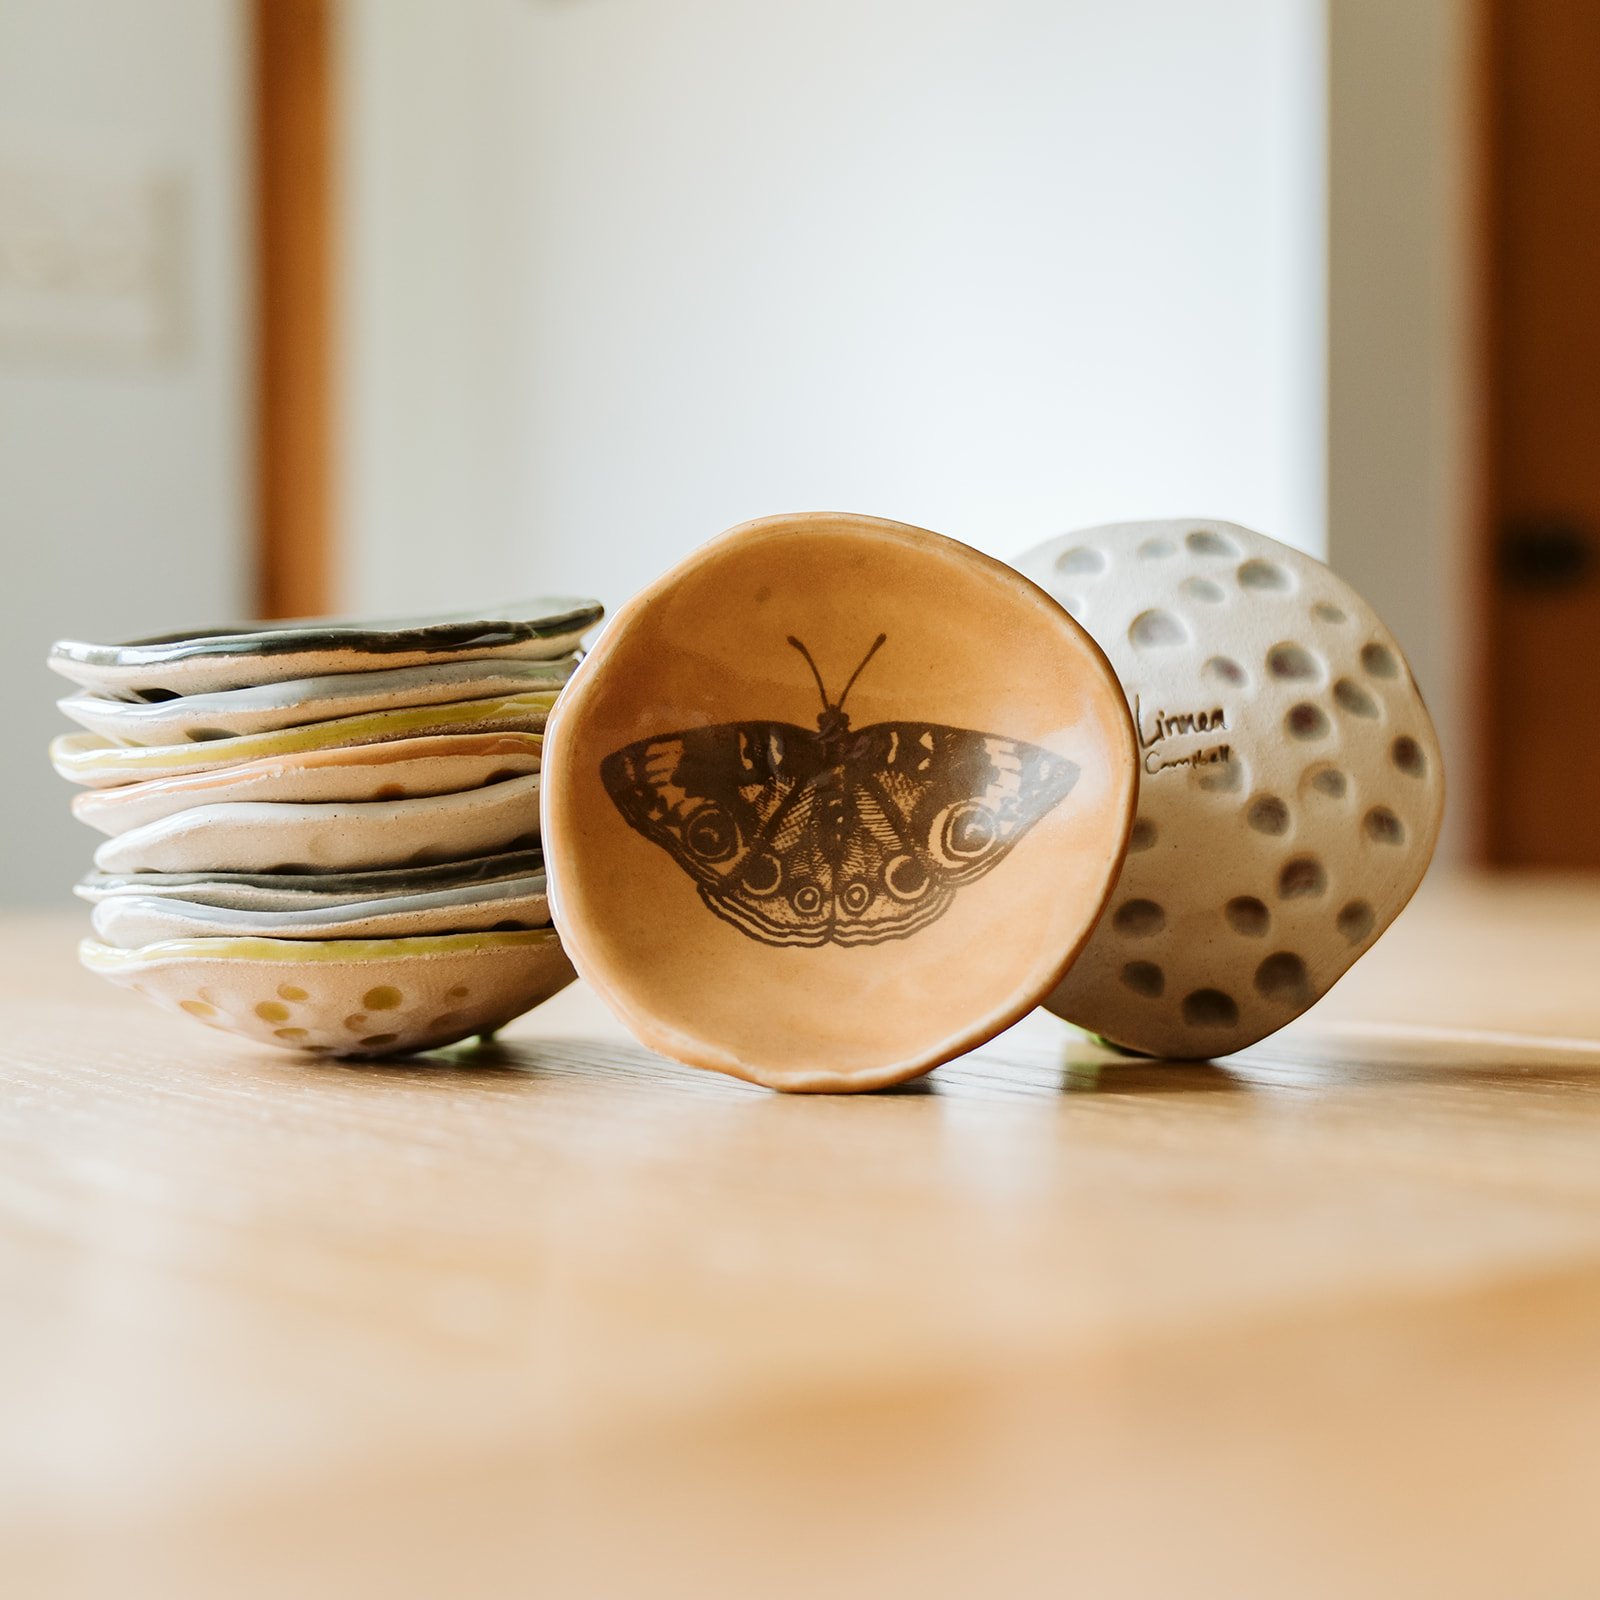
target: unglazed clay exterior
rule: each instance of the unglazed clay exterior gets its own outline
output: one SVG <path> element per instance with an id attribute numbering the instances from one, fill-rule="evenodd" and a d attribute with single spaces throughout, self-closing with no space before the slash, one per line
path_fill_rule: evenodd
<path id="1" fill-rule="evenodd" d="M 1124 1047 L 1161 1056 L 1199 1059 L 1237 1050 L 1273 1032 L 1323 995 L 1398 914 L 1421 881 L 1439 833 L 1444 797 L 1443 765 L 1434 729 L 1397 643 L 1366 602 L 1322 563 L 1255 532 L 1227 523 L 1195 520 L 1111 525 L 1060 537 L 1027 552 L 1017 567 L 1055 595 L 1100 642 L 1121 677 L 1138 728 L 1140 781 L 1137 815 L 1126 860 L 1101 924 L 1046 1003 L 1061 1016 Z"/>
<path id="2" fill-rule="evenodd" d="M 493 1030 L 567 986 L 574 973 L 553 931 L 450 934 L 427 938 L 311 941 L 224 938 L 176 940 L 125 951 L 87 939 L 79 952 L 87 968 L 217 1029 L 281 1048 L 352 1057 L 404 1054 L 438 1047 Z"/>
<path id="3" fill-rule="evenodd" d="M 1120 863 L 1137 783 L 1132 726 L 1119 686 L 1098 647 L 1044 592 L 972 549 L 916 528 L 860 516 L 785 516 L 743 525 L 709 544 L 622 609 L 572 679 L 546 731 L 543 792 L 545 851 L 557 924 L 578 968 L 645 1043 L 683 1060 L 786 1090 L 860 1090 L 907 1079 L 994 1035 L 1047 994 L 1094 923 Z"/>

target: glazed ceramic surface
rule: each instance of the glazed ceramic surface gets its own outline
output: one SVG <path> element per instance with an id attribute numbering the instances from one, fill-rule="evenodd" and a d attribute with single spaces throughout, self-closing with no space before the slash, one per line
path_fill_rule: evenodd
<path id="1" fill-rule="evenodd" d="M 400 937 L 460 931 L 471 932 L 548 926 L 549 918 L 543 876 L 466 889 L 458 889 L 294 910 L 264 911 L 194 903 L 170 896 L 115 895 L 106 897 L 94 909 L 93 924 L 97 938 L 109 945 L 129 949 L 174 939 L 214 937 L 255 937 L 285 939 L 337 939 Z"/>
<path id="2" fill-rule="evenodd" d="M 72 797 L 73 816 L 113 837 L 198 805 L 260 802 L 318 803 L 409 799 L 475 789 L 488 783 L 539 772 L 542 739 L 538 734 L 515 732 L 397 740 L 387 743 L 269 758 L 196 774 L 149 780 L 116 788 L 85 790 Z"/>
<path id="3" fill-rule="evenodd" d="M 158 896 L 244 910 L 290 911 L 453 890 L 473 897 L 479 887 L 535 876 L 543 883 L 543 859 L 539 850 L 519 850 L 427 866 L 408 866 L 352 872 L 184 873 L 90 874 L 74 888 L 79 896 L 95 904 L 116 896 Z"/>
<path id="4" fill-rule="evenodd" d="M 122 745 L 88 732 L 58 736 L 49 749 L 57 774 L 84 787 L 99 788 L 241 766 L 246 763 L 322 751 L 348 749 L 387 741 L 455 734 L 541 731 L 556 694 L 545 691 L 437 706 L 415 707 L 330 720 L 306 726 L 207 742 L 141 747 Z"/>
<path id="5" fill-rule="evenodd" d="M 1434 729 L 1398 646 L 1367 603 L 1323 564 L 1264 536 L 1225 522 L 1174 521 L 1100 527 L 1053 540 L 1022 557 L 1018 567 L 1057 596 L 1099 640 L 1121 676 L 1138 723 L 1141 777 L 1138 812 L 1127 859 L 1101 926 L 1048 1002 L 1059 1014 L 1124 1046 L 1157 1055 L 1200 1058 L 1239 1049 L 1275 1030 L 1319 998 L 1387 926 L 1418 887 L 1434 847 L 1443 813 L 1443 769 Z"/>
<path id="6" fill-rule="evenodd" d="M 538 838 L 538 774 L 459 793 L 393 802 L 311 804 L 259 803 L 205 805 L 176 813 L 106 840 L 94 854 L 96 868 L 107 873 L 222 871 L 342 870 L 451 860 L 533 842 Z"/>
<path id="7" fill-rule="evenodd" d="M 389 1056 L 437 1047 L 497 1028 L 566 986 L 574 974 L 554 932 L 459 933 L 408 939 L 302 941 L 224 938 L 173 940 L 125 951 L 88 939 L 79 948 L 85 967 L 218 1029 L 269 1045 L 343 1056 Z"/>
<path id="8" fill-rule="evenodd" d="M 806 515 L 748 523 L 702 549 L 619 612 L 568 686 L 545 737 L 545 846 L 556 920 L 576 964 L 643 1041 L 681 1059 L 784 1089 L 865 1089 L 910 1077 L 992 1036 L 1048 993 L 1096 919 L 1118 868 L 1137 784 L 1132 727 L 1120 689 L 1100 650 L 1052 600 L 1007 568 L 949 539 L 898 524 L 846 515 Z"/>
<path id="9" fill-rule="evenodd" d="M 539 691 L 558 691 L 572 673 L 572 658 L 556 661 L 467 662 L 384 671 L 339 674 L 176 698 L 152 703 L 123 701 L 85 692 L 60 700 L 59 709 L 71 720 L 118 743 L 147 746 L 224 739 L 411 706 L 432 706 Z"/>
<path id="10" fill-rule="evenodd" d="M 512 657 L 554 659 L 571 653 L 604 613 L 597 602 L 566 597 L 526 601 L 490 614 L 375 621 L 312 620 L 249 625 L 239 630 L 206 630 L 110 645 L 60 640 L 49 655 L 52 668 L 79 685 L 116 697 L 193 695 L 325 674 L 396 668 L 463 660 Z"/>

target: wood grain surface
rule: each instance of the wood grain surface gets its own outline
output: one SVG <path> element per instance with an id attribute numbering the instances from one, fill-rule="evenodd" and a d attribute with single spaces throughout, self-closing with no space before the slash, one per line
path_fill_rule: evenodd
<path id="1" fill-rule="evenodd" d="M 1216 1065 L 1168 1065 L 1107 1057 L 1043 1014 L 918 1084 L 872 1096 L 785 1098 L 648 1056 L 576 989 L 510 1029 L 502 1049 L 469 1060 L 339 1066 L 230 1043 L 78 972 L 69 916 L 4 923 L 0 1115 L 0 1585 L 8 1595 L 977 1595 L 1576 1596 L 1600 1592 L 1592 1492 L 1600 1476 L 1600 886 L 1481 881 L 1431 884 L 1364 964 L 1317 1011 L 1266 1043 Z"/>

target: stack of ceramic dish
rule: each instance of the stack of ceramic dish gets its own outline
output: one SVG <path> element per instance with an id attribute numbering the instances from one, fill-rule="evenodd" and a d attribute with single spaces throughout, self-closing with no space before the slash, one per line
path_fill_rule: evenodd
<path id="1" fill-rule="evenodd" d="M 80 687 L 59 704 L 83 729 L 51 746 L 56 771 L 83 787 L 73 812 L 107 836 L 78 892 L 93 903 L 95 936 L 81 947 L 89 968 L 220 1028 L 278 1045 L 341 1055 L 384 1055 L 426 1049 L 493 1030 L 570 982 L 572 972 L 550 923 L 538 834 L 542 730 L 584 634 L 602 615 L 594 602 L 543 599 L 493 614 L 370 624 L 310 622 L 165 637 L 109 646 L 60 641 L 49 664 Z"/>

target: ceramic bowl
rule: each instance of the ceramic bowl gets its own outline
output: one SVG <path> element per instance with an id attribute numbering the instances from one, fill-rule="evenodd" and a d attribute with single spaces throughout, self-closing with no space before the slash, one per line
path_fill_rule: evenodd
<path id="1" fill-rule="evenodd" d="M 571 657 L 556 661 L 467 662 L 384 671 L 348 673 L 175 698 L 156 702 L 124 701 L 86 692 L 61 699 L 57 706 L 69 719 L 118 743 L 143 746 L 219 740 L 412 706 L 436 706 L 541 691 L 559 691 L 575 665 Z"/>
<path id="2" fill-rule="evenodd" d="M 1434 729 L 1396 641 L 1363 599 L 1323 564 L 1258 533 L 1227 523 L 1197 520 L 1114 525 L 1060 537 L 1027 553 L 1018 567 L 1057 595 L 1101 643 L 1121 676 L 1137 720 L 1141 771 L 1137 822 L 1107 916 L 1047 1004 L 1060 1015 L 1123 1046 L 1156 1055 L 1201 1058 L 1238 1049 L 1272 1032 L 1322 996 L 1397 915 L 1421 881 L 1437 838 L 1443 807 L 1443 766 Z"/>
<path id="3" fill-rule="evenodd" d="M 520 850 L 426 866 L 408 866 L 349 872 L 187 873 L 90 874 L 74 888 L 78 896 L 95 904 L 120 896 L 173 898 L 197 904 L 257 911 L 292 911 L 451 890 L 474 898 L 481 887 L 537 876 L 543 882 L 543 859 L 539 850 Z"/>
<path id="4" fill-rule="evenodd" d="M 542 738 L 538 734 L 515 732 L 411 739 L 264 759 L 199 773 L 144 781 L 116 788 L 83 790 L 71 798 L 74 817 L 105 834 L 116 836 L 195 806 L 252 802 L 299 803 L 354 802 L 407 799 L 472 790 L 494 782 L 539 772 Z"/>
<path id="5" fill-rule="evenodd" d="M 261 872 L 322 870 L 331 871 L 453 860 L 537 841 L 539 775 L 534 774 L 459 793 L 403 801 L 312 804 L 252 803 L 206 805 L 179 812 L 106 840 L 94 854 L 96 868 L 109 873 L 221 871 Z"/>
<path id="6" fill-rule="evenodd" d="M 746 524 L 715 540 L 622 608 L 572 679 L 547 729 L 543 805 L 553 909 L 574 964 L 644 1042 L 677 1058 L 782 1089 L 860 1090 L 909 1078 L 993 1036 L 1050 991 L 1097 916 L 1120 863 L 1137 784 L 1132 724 L 1117 681 L 1095 643 L 1040 589 L 972 549 L 920 529 L 853 515 L 799 515 Z"/>
<path id="7" fill-rule="evenodd" d="M 597 601 L 543 597 L 489 613 L 377 621 L 314 620 L 251 624 L 237 630 L 206 630 L 108 645 L 72 640 L 59 640 L 50 653 L 50 667 L 79 685 L 116 698 L 204 694 L 314 676 L 487 658 L 555 659 L 570 654 L 604 614 Z"/>
<path id="8" fill-rule="evenodd" d="M 251 937 L 282 939 L 363 939 L 545 927 L 550 921 L 543 875 L 488 885 L 301 909 L 261 911 L 195 903 L 171 896 L 122 894 L 105 897 L 93 910 L 95 936 L 108 945 L 129 949 L 180 938 Z"/>
<path id="9" fill-rule="evenodd" d="M 125 951 L 88 939 L 80 947 L 81 961 L 92 971 L 224 1031 L 270 1045 L 339 1056 L 371 1057 L 415 1053 L 496 1029 L 566 986 L 574 974 L 554 932 L 522 931 L 392 939 L 307 941 L 227 938 L 174 940 Z"/>
<path id="10" fill-rule="evenodd" d="M 351 749 L 376 743 L 444 735 L 541 731 L 556 695 L 542 691 L 474 701 L 370 713 L 271 732 L 206 742 L 144 747 L 119 745 L 101 735 L 85 732 L 60 736 L 50 746 L 51 761 L 59 775 L 84 787 L 100 788 L 211 771 L 306 753 Z"/>

